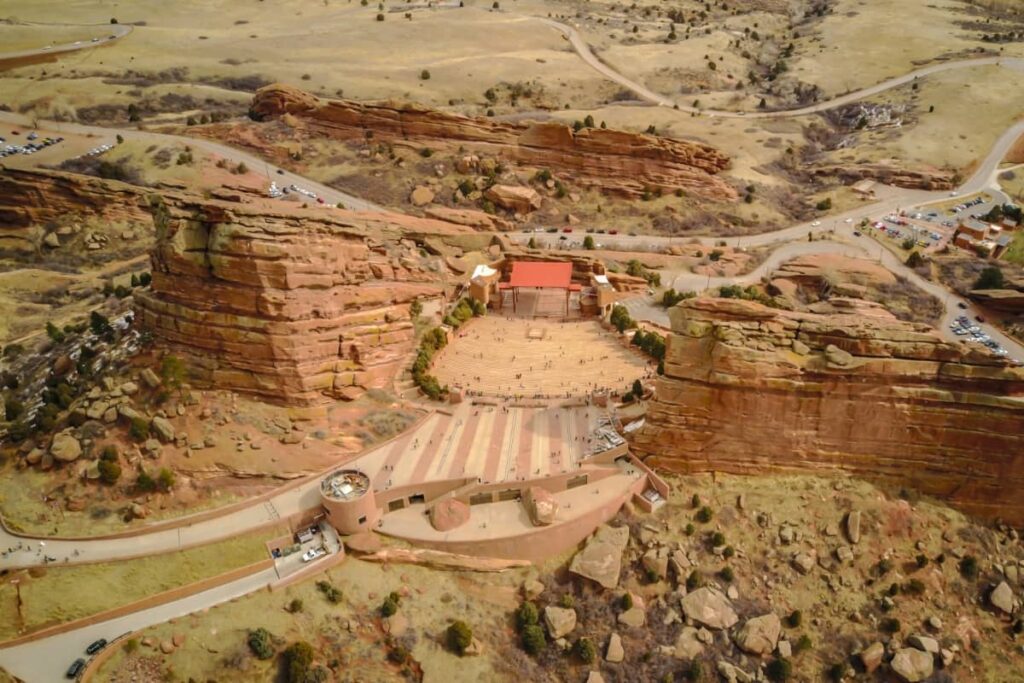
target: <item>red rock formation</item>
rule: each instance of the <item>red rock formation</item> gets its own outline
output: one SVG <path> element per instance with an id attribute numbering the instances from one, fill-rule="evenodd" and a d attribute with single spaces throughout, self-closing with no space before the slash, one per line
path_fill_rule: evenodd
<path id="1" fill-rule="evenodd" d="M 654 465 L 679 472 L 786 473 L 845 473 L 902 487 L 912 487 L 973 513 L 1024 524 L 1024 371 L 971 347 L 945 342 L 928 326 L 898 321 L 876 305 L 857 301 L 849 313 L 816 314 L 782 311 L 745 301 L 701 298 L 687 301 L 670 310 L 673 332 L 668 341 L 665 371 L 633 447 Z"/>
<path id="2" fill-rule="evenodd" d="M 607 129 L 591 128 L 574 132 L 571 127 L 559 122 L 525 123 L 498 122 L 485 118 L 473 118 L 446 113 L 407 103 L 363 103 L 341 100 L 324 101 L 290 86 L 275 84 L 258 90 L 250 107 L 253 118 L 267 119 L 290 115 L 310 128 L 340 139 L 363 139 L 369 134 L 380 140 L 409 140 L 424 144 L 448 146 L 501 157 L 505 161 L 532 168 L 546 168 L 556 174 L 606 191 L 635 197 L 655 188 L 669 193 L 679 189 L 715 199 L 731 200 L 737 197 L 735 189 L 716 175 L 728 167 L 730 159 L 717 149 L 700 143 Z"/>
<path id="3" fill-rule="evenodd" d="M 415 241 L 470 235 L 471 229 L 439 221 L 399 215 L 299 209 L 273 212 L 243 205 L 168 195 L 154 208 L 157 240 L 153 255 L 153 289 L 136 295 L 139 320 L 159 341 L 191 359 L 198 380 L 275 401 L 309 405 L 334 397 L 350 398 L 366 388 L 386 385 L 404 361 L 413 344 L 413 327 L 408 314 L 409 303 L 417 297 L 439 295 L 443 288 L 442 275 L 423 268 Z"/>
<path id="4" fill-rule="evenodd" d="M 957 185 L 955 172 L 931 167 L 906 168 L 884 163 L 862 163 L 858 164 L 844 164 L 820 165 L 808 168 L 809 173 L 815 176 L 836 177 L 846 182 L 853 183 L 860 180 L 869 179 L 903 188 L 929 190 L 945 190 L 952 189 Z"/>

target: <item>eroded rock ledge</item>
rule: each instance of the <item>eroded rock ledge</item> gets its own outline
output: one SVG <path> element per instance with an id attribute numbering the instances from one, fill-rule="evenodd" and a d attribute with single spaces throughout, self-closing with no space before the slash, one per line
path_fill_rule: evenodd
<path id="1" fill-rule="evenodd" d="M 670 311 L 673 331 L 668 343 L 665 371 L 634 447 L 654 465 L 678 472 L 785 473 L 845 473 L 931 494 L 974 514 L 1024 524 L 1024 371 L 971 347 L 945 342 L 929 326 L 899 321 L 875 304 L 833 299 L 832 313 L 785 312 L 747 301 L 701 298 L 684 302 Z"/>
<path id="2" fill-rule="evenodd" d="M 646 191 L 690 191 L 712 199 L 731 200 L 737 197 L 737 191 L 717 174 L 729 167 L 729 157 L 713 147 L 700 143 L 609 129 L 591 128 L 576 132 L 562 122 L 498 122 L 485 118 L 473 118 L 437 111 L 413 104 L 393 102 L 363 103 L 344 100 L 321 100 L 310 94 L 284 84 L 273 84 L 258 90 L 251 105 L 251 115 L 258 119 L 270 119 L 288 115 L 315 130 L 338 139 L 363 139 L 371 135 L 376 139 L 390 141 L 403 139 L 438 147 L 464 148 L 497 156 L 508 162 L 532 168 L 543 169 L 610 193 L 638 197 Z"/>
<path id="3" fill-rule="evenodd" d="M 444 273 L 428 269 L 417 243 L 471 236 L 471 229 L 450 223 L 387 213 L 376 214 L 331 210 L 268 210 L 216 201 L 165 195 L 154 203 L 156 243 L 152 257 L 153 273 L 152 290 L 136 295 L 140 322 L 164 344 L 190 359 L 200 381 L 278 402 L 310 406 L 333 397 L 352 398 L 367 388 L 385 386 L 408 358 L 415 337 L 408 306 L 415 298 L 441 295 L 444 289 Z"/>

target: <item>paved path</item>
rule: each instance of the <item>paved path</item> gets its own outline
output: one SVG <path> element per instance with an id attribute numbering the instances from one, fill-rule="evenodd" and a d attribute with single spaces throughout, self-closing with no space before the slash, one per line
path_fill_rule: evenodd
<path id="1" fill-rule="evenodd" d="M 762 119 L 800 116 L 824 111 L 866 98 L 926 76 L 947 71 L 994 65 L 1024 71 L 1024 58 L 986 57 L 937 63 L 853 92 L 819 103 L 804 107 L 780 111 L 760 111 L 742 112 L 694 107 L 652 91 L 641 84 L 620 73 L 597 57 L 583 37 L 574 27 L 548 18 L 535 17 L 540 21 L 554 28 L 562 33 L 582 60 L 605 77 L 618 83 L 636 94 L 646 101 L 659 106 L 671 107 L 686 113 L 694 113 L 713 117 L 734 118 L 753 118 Z"/>
<path id="2" fill-rule="evenodd" d="M 102 637 L 110 641 L 124 634 L 220 604 L 263 588 L 277 579 L 277 572 L 272 567 L 255 574 L 166 604 L 132 613 L 128 615 L 10 648 L 0 649 L 0 666 L 28 683 L 58 683 L 64 680 L 65 671 L 75 659 L 86 656 L 84 651 L 89 644 Z"/>
<path id="3" fill-rule="evenodd" d="M 68 53 L 107 45 L 131 33 L 133 29 L 132 25 L 114 24 L 78 25 L 74 24 L 53 24 L 29 22 L 14 24 L 16 25 L 39 26 L 60 26 L 64 27 L 75 26 L 95 29 L 96 43 L 89 39 L 27 50 L 17 51 L 0 52 L 0 62 L 43 55 L 52 55 Z"/>
<path id="4" fill-rule="evenodd" d="M 339 202 L 347 208 L 358 211 L 381 212 L 386 210 L 373 203 L 327 186 L 283 169 L 278 169 L 256 155 L 207 139 L 164 134 L 127 128 L 119 129 L 42 120 L 35 120 L 30 117 L 9 112 L 0 112 L 0 121 L 29 128 L 35 124 L 42 130 L 52 131 L 58 135 L 68 133 L 95 136 L 97 147 L 103 143 L 116 144 L 116 137 L 119 133 L 125 140 L 135 140 L 163 145 L 184 144 L 225 158 L 236 164 L 244 163 L 255 172 L 265 172 L 268 186 L 272 180 L 281 188 L 293 184 L 315 193 L 325 200 L 324 210 L 329 211 Z"/>

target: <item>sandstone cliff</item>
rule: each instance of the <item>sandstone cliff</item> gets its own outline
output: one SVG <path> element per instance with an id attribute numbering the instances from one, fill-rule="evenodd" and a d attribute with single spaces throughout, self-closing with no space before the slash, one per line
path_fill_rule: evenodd
<path id="1" fill-rule="evenodd" d="M 715 199 L 735 199 L 738 193 L 717 174 L 729 167 L 729 158 L 717 149 L 700 143 L 607 129 L 592 128 L 574 132 L 571 127 L 559 122 L 527 123 L 498 122 L 485 118 L 472 118 L 433 110 L 412 104 L 391 102 L 365 103 L 341 100 L 324 101 L 292 87 L 275 83 L 257 91 L 251 106 L 251 116 L 261 120 L 290 115 L 310 128 L 335 138 L 344 139 L 407 140 L 422 144 L 460 148 L 498 156 L 506 162 L 537 169 L 544 168 L 584 185 L 598 187 L 604 191 L 636 197 L 648 190 L 671 192 L 680 189 Z"/>
<path id="2" fill-rule="evenodd" d="M 955 172 L 930 167 L 906 168 L 885 163 L 860 163 L 858 164 L 826 164 L 809 167 L 808 172 L 815 176 L 836 177 L 851 184 L 860 180 L 869 179 L 903 188 L 935 191 L 952 189 L 957 185 Z"/>
<path id="3" fill-rule="evenodd" d="M 153 290 L 136 295 L 139 320 L 163 344 L 190 359 L 198 381 L 280 402 L 309 405 L 335 397 L 351 398 L 367 388 L 385 386 L 407 360 L 415 337 L 408 306 L 417 297 L 442 294 L 444 273 L 426 269 L 416 242 L 471 234 L 468 228 L 444 222 L 392 214 L 365 214 L 336 210 L 297 210 L 280 212 L 178 195 L 165 195 L 153 201 L 157 242 L 152 256 Z"/>
<path id="4" fill-rule="evenodd" d="M 653 465 L 680 472 L 781 473 L 846 473 L 934 495 L 972 513 L 1024 524 L 1024 372 L 974 348 L 945 342 L 928 326 L 898 321 L 876 305 L 863 302 L 832 302 L 840 311 L 824 314 L 782 311 L 745 301 L 702 298 L 686 301 L 670 311 L 673 332 L 668 341 L 664 373 L 634 446 Z"/>

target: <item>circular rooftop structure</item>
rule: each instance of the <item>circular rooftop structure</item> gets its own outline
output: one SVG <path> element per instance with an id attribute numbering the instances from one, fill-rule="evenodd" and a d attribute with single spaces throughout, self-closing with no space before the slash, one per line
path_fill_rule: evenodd
<path id="1" fill-rule="evenodd" d="M 344 469 L 333 472 L 324 479 L 321 484 L 321 492 L 325 498 L 336 501 L 347 502 L 356 500 L 366 494 L 370 489 L 370 480 L 368 476 L 358 470 L 350 469 Z"/>
<path id="2" fill-rule="evenodd" d="M 354 469 L 342 469 L 332 473 L 322 480 L 320 490 L 322 504 L 327 513 L 328 519 L 337 531 L 344 535 L 356 534 L 374 526 L 381 515 L 377 508 L 370 478 L 362 472 Z"/>

